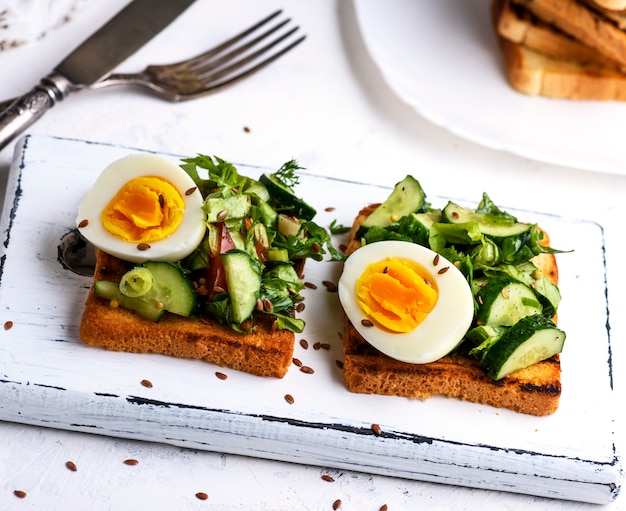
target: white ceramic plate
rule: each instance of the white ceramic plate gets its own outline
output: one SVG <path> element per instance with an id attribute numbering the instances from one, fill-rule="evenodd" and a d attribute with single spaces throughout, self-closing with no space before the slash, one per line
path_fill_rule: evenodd
<path id="1" fill-rule="evenodd" d="M 359 25 L 369 52 L 393 91 L 428 120 L 466 139 L 491 148 L 504 150 L 536 160 L 579 168 L 626 174 L 626 145 L 622 140 L 626 130 L 626 103 L 612 102 L 556 100 L 522 95 L 513 91 L 506 82 L 500 55 L 490 21 L 490 0 L 390 0 L 383 2 L 368 0 L 354 0 Z"/>
<path id="2" fill-rule="evenodd" d="M 350 393 L 346 390 L 337 361 L 342 359 L 342 317 L 337 295 L 327 291 L 322 281 L 337 282 L 341 266 L 329 262 L 307 263 L 306 279 L 319 287 L 306 290 L 305 331 L 299 338 L 308 339 L 308 350 L 296 343 L 295 356 L 316 372 L 307 375 L 294 365 L 283 379 L 261 378 L 205 363 L 162 356 L 109 352 L 87 346 L 79 340 L 78 325 L 91 279 L 66 270 L 59 261 L 60 240 L 74 228 L 77 205 L 106 164 L 137 150 L 123 147 L 30 135 L 20 143 L 10 172 L 0 228 L 0 325 L 12 321 L 13 327 L 0 333 L 0 419 L 119 437 L 148 440 L 189 447 L 368 472 L 406 478 L 599 503 L 613 501 L 621 486 L 621 464 L 615 444 L 614 418 L 604 256 L 605 246 L 602 227 L 594 222 L 526 211 L 517 213 L 522 220 L 537 221 L 573 252 L 559 258 L 563 304 L 559 311 L 559 323 L 568 335 L 563 356 L 563 392 L 559 409 L 553 416 L 540 418 L 451 399 L 435 398 L 425 401 Z M 361 206 L 384 199 L 391 189 L 303 174 L 300 188 L 318 212 L 317 222 L 327 227 L 333 220 L 348 226 Z M 263 169 L 239 165 L 240 172 L 256 177 Z M 312 348 L 317 341 L 330 344 L 330 350 Z M 577 378 L 577 368 L 585 366 L 585 378 Z M 371 424 L 380 424 L 382 435 L 375 435 Z M 226 381 L 216 377 L 216 370 L 228 374 Z M 445 200 L 428 193 L 432 204 Z M 145 378 L 153 383 L 152 389 L 140 385 Z M 295 397 L 292 405 L 285 400 L 286 393 Z"/>

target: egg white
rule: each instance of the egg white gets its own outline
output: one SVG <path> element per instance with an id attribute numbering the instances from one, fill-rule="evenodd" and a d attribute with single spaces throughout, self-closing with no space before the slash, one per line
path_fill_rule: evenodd
<path id="1" fill-rule="evenodd" d="M 436 253 L 418 244 L 400 241 L 380 241 L 361 247 L 347 258 L 338 285 L 338 293 L 341 304 L 352 325 L 367 342 L 386 355 L 404 362 L 420 364 L 436 361 L 451 352 L 459 343 L 471 325 L 473 318 L 473 298 L 470 287 L 462 273 L 449 261 L 440 256 L 436 265 L 434 264 Z M 413 331 L 405 333 L 393 333 L 375 326 L 366 326 L 362 324 L 362 319 L 367 319 L 357 302 L 356 289 L 356 282 L 369 264 L 382 260 L 388 257 L 403 258 L 419 263 L 430 273 L 436 283 L 439 294 L 435 307 L 428 315 Z M 449 268 L 442 273 L 438 272 L 444 268 Z"/>
<path id="2" fill-rule="evenodd" d="M 139 154 L 127 156 L 110 164 L 100 175 L 89 192 L 79 204 L 76 223 L 82 235 L 96 247 L 123 260 L 139 263 L 149 260 L 159 260 L 173 262 L 181 260 L 195 250 L 203 238 L 206 228 L 204 214 L 201 208 L 203 201 L 202 195 L 189 175 L 182 169 L 172 162 L 159 156 Z M 162 240 L 149 242 L 150 248 L 143 251 L 139 250 L 136 242 L 125 241 L 111 234 L 104 228 L 100 217 L 103 210 L 123 185 L 132 179 L 144 176 L 156 176 L 166 179 L 176 187 L 185 203 L 185 212 L 181 223 L 175 231 Z M 193 193 L 186 195 L 186 191 L 194 189 Z M 86 219 L 88 224 L 82 227 Z"/>

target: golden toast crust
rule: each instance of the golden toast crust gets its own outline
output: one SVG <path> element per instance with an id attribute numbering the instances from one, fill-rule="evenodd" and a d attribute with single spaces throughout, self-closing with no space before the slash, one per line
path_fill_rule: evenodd
<path id="1" fill-rule="evenodd" d="M 500 408 L 506 408 L 522 413 L 540 416 L 552 414 L 557 410 L 561 392 L 560 369 L 560 359 L 558 355 L 527 368 L 517 371 L 498 381 L 491 380 L 480 368 L 476 359 L 464 354 L 448 356 L 429 364 L 411 364 L 395 360 L 379 352 L 363 339 L 344 314 L 343 373 L 347 388 L 352 392 L 370 394 L 393 395 L 412 398 L 426 399 L 435 396 L 456 398 Z M 556 283 L 559 276 L 554 255 L 542 255 L 535 259 L 535 265 Z M 353 225 L 348 254 L 359 248 L 359 242 L 353 238 L 359 225 L 378 205 L 374 204 L 361 210 Z"/>
<path id="2" fill-rule="evenodd" d="M 284 377 L 292 361 L 295 335 L 286 330 L 273 330 L 271 323 L 265 315 L 259 315 L 253 334 L 238 334 L 227 325 L 191 318 L 187 318 L 166 313 L 158 323 L 154 323 L 120 307 L 112 308 L 107 300 L 97 296 L 92 287 L 87 298 L 80 326 L 80 337 L 86 344 L 111 350 L 138 353 L 157 353 L 182 358 L 199 359 L 219 365 L 261 376 Z M 94 279 L 119 280 L 124 271 L 122 261 L 98 250 Z"/>
<path id="3" fill-rule="evenodd" d="M 530 22 L 519 16 L 512 10 L 509 1 L 495 0 L 492 5 L 492 18 L 503 60 L 506 77 L 512 88 L 521 93 L 556 98 L 578 100 L 626 100 L 626 74 L 622 73 L 623 64 L 611 64 L 606 57 L 598 56 L 597 51 L 578 41 L 558 33 L 554 28 L 544 24 L 527 26 Z M 521 6 L 515 6 L 519 12 Z"/>

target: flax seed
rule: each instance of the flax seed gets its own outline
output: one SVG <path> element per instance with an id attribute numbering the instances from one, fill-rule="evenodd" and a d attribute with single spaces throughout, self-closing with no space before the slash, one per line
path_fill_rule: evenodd
<path id="1" fill-rule="evenodd" d="M 290 404 L 294 404 L 295 401 L 293 396 L 290 394 L 286 394 L 284 397 L 285 401 Z"/>
<path id="2" fill-rule="evenodd" d="M 159 199 L 159 205 L 162 210 L 165 206 L 165 199 L 163 195 L 164 194 L 159 194 L 158 201 Z"/>
<path id="3" fill-rule="evenodd" d="M 221 380 L 225 380 L 228 378 L 227 374 L 217 371 L 219 372 L 215 372 L 215 376 L 219 379 Z"/>
<path id="4" fill-rule="evenodd" d="M 141 385 L 147 388 L 152 388 L 153 386 L 152 382 L 150 380 L 144 379 L 140 382 L 141 384 Z"/>
<path id="5" fill-rule="evenodd" d="M 139 464 L 138 460 L 134 459 L 125 459 L 123 463 L 130 466 L 135 466 Z"/>
<path id="6" fill-rule="evenodd" d="M 433 266 L 437 266 L 439 264 L 440 256 L 439 254 L 436 254 L 433 260 Z"/>
<path id="7" fill-rule="evenodd" d="M 387 504 L 383 504 L 380 508 L 379 511 L 388 511 L 388 507 Z"/>
<path id="8" fill-rule="evenodd" d="M 293 364 L 298 367 L 302 367 L 303 364 L 302 363 L 298 358 L 293 358 L 292 361 Z"/>
<path id="9" fill-rule="evenodd" d="M 206 493 L 202 492 L 197 492 L 195 496 L 200 500 L 206 500 L 208 499 L 208 495 Z"/>
<path id="10" fill-rule="evenodd" d="M 313 284 L 315 283 L 308 282 L 304 282 L 304 286 L 310 289 L 317 289 L 317 285 Z"/>
<path id="11" fill-rule="evenodd" d="M 78 223 L 78 228 L 86 228 L 89 223 L 88 219 L 85 219 L 81 220 L 79 224 Z"/>
<path id="12" fill-rule="evenodd" d="M 334 478 L 328 475 L 325 474 L 321 476 L 321 479 L 327 482 L 333 482 L 335 481 Z"/>
<path id="13" fill-rule="evenodd" d="M 185 191 L 185 195 L 188 196 L 192 194 L 196 191 L 197 187 L 191 187 Z"/>
<path id="14" fill-rule="evenodd" d="M 336 366 L 340 369 L 343 369 L 344 363 L 343 365 L 343 361 L 339 360 L 336 360 L 335 362 Z"/>
<path id="15" fill-rule="evenodd" d="M 217 215 L 217 219 L 220 220 L 224 220 L 227 216 L 228 215 L 228 211 L 226 210 L 221 210 Z"/>
<path id="16" fill-rule="evenodd" d="M 315 350 L 319 350 L 321 347 L 321 343 L 319 342 L 315 342 L 313 346 L 314 351 Z"/>
<path id="17" fill-rule="evenodd" d="M 147 243 L 141 243 L 137 245 L 137 249 L 140 251 L 145 251 L 149 249 L 150 249 L 150 245 Z"/>
<path id="18" fill-rule="evenodd" d="M 24 498 L 27 496 L 26 492 L 25 492 L 21 490 L 14 490 L 14 495 L 19 498 Z"/>
<path id="19" fill-rule="evenodd" d="M 246 133 L 250 133 L 251 131 L 251 130 L 248 126 L 244 126 L 243 131 Z"/>
<path id="20" fill-rule="evenodd" d="M 300 371 L 307 374 L 313 374 L 314 372 L 314 371 L 311 367 L 302 365 L 300 368 Z"/>
<path id="21" fill-rule="evenodd" d="M 441 275 L 445 273 L 449 270 L 449 267 L 443 267 L 445 268 L 441 268 L 438 272 L 439 275 Z"/>
<path id="22" fill-rule="evenodd" d="M 304 311 L 305 307 L 305 304 L 302 302 L 298 302 L 295 306 L 295 311 L 300 313 L 300 312 Z"/>
<path id="23" fill-rule="evenodd" d="M 380 425 L 379 425 L 375 423 L 371 425 L 371 428 L 375 435 L 380 436 L 382 432 Z"/>
<path id="24" fill-rule="evenodd" d="M 362 321 L 361 319 L 361 324 L 366 327 L 372 327 L 374 326 L 372 322 L 373 321 L 371 321 L 367 319 L 363 319 Z"/>
<path id="25" fill-rule="evenodd" d="M 333 502 L 333 506 L 332 507 L 333 511 L 336 511 L 341 508 L 342 502 L 340 499 L 338 499 Z"/>
<path id="26" fill-rule="evenodd" d="M 321 343 L 320 346 L 320 348 L 327 351 L 330 350 L 331 346 L 330 344 L 326 343 Z"/>
<path id="27" fill-rule="evenodd" d="M 13 322 L 9 320 L 4 323 L 4 329 L 6 330 L 10 330 L 13 326 Z"/>
<path id="28" fill-rule="evenodd" d="M 334 207 L 326 207 L 325 210 L 327 212 L 331 212 L 335 211 L 336 208 Z"/>
<path id="29" fill-rule="evenodd" d="M 300 346 L 304 349 L 308 349 L 308 341 L 305 339 L 301 339 L 299 342 Z"/>
<path id="30" fill-rule="evenodd" d="M 66 467 L 71 471 L 75 472 L 77 471 L 77 467 L 75 463 L 72 461 L 67 461 L 66 463 Z"/>
<path id="31" fill-rule="evenodd" d="M 337 292 L 337 286 L 335 283 L 328 281 L 323 281 L 323 285 L 326 287 L 327 291 L 332 292 Z"/>

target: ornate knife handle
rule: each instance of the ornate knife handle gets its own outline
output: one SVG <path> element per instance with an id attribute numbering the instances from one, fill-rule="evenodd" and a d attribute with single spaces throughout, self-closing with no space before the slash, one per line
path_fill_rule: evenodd
<path id="1" fill-rule="evenodd" d="M 46 77 L 28 93 L 18 98 L 5 110 L 0 113 L 0 150 L 10 143 L 14 138 L 23 132 L 41 117 L 58 102 L 78 90 L 76 86 L 62 76 L 56 73 L 52 73 Z"/>

